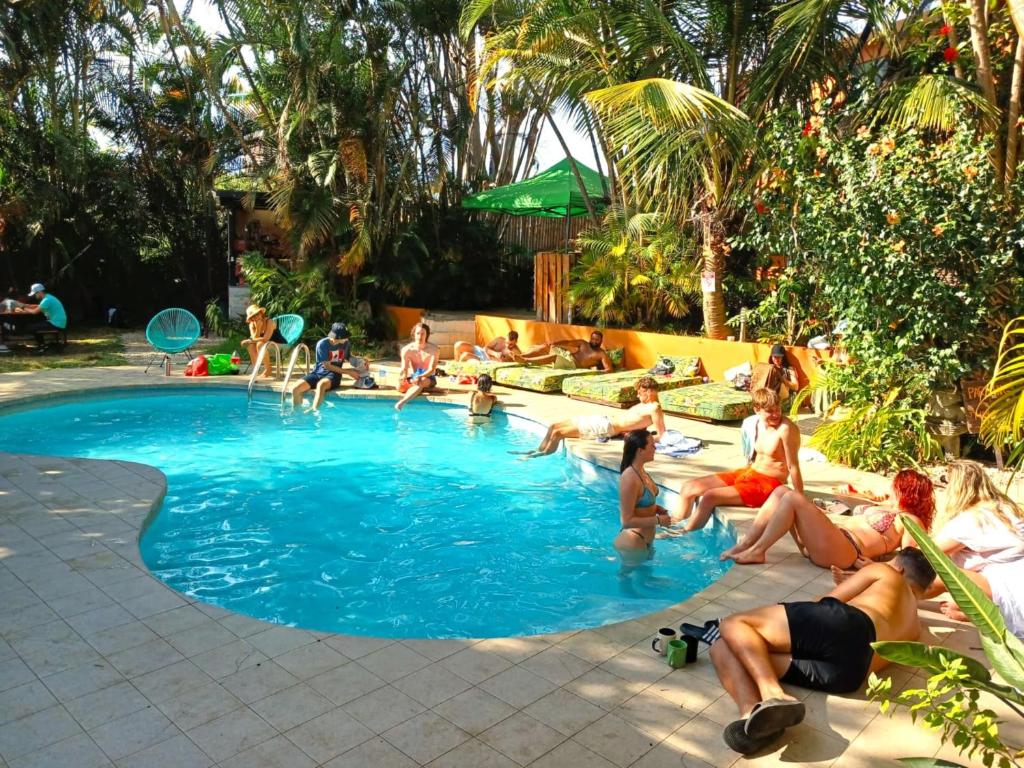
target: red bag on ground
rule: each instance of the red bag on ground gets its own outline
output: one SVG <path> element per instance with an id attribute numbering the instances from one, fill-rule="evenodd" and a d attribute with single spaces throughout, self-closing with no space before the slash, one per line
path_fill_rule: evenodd
<path id="1" fill-rule="evenodd" d="M 200 355 L 188 363 L 183 374 L 186 376 L 209 376 L 208 365 L 208 361 L 204 355 Z"/>

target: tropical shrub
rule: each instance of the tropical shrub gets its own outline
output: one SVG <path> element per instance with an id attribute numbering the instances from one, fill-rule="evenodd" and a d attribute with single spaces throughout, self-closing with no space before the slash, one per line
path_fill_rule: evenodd
<path id="1" fill-rule="evenodd" d="M 1003 333 L 996 365 L 979 410 L 981 417 L 980 437 L 989 446 L 1000 449 L 1009 446 L 1008 464 L 1018 466 L 1024 458 L 1024 340 L 1024 317 L 1018 317 L 1008 323 Z"/>
<path id="2" fill-rule="evenodd" d="M 935 544 L 913 520 L 903 515 L 902 520 L 958 605 L 978 630 L 985 655 L 1004 682 L 997 682 L 989 670 L 977 660 L 943 647 L 905 641 L 875 642 L 873 646 L 878 654 L 889 661 L 926 670 L 930 675 L 926 687 L 894 692 L 891 678 L 870 677 L 868 692 L 871 697 L 882 701 L 881 710 L 886 713 L 893 704 L 907 707 L 915 721 L 919 718 L 928 729 L 940 731 L 944 742 L 950 742 L 968 757 L 980 756 L 983 765 L 1010 768 L 1024 756 L 1024 750 L 1007 745 L 1000 740 L 998 715 L 982 705 L 981 694 L 988 694 L 1002 701 L 1019 716 L 1024 717 L 1024 644 L 1008 630 L 997 606 Z M 957 764 L 930 758 L 912 758 L 903 761 L 914 766 L 953 766 Z"/>
<path id="3" fill-rule="evenodd" d="M 620 207 L 613 207 L 606 213 L 601 226 L 584 230 L 576 241 L 583 255 L 571 275 L 570 298 L 582 314 L 603 324 L 632 325 L 658 328 L 666 322 L 686 316 L 700 297 L 700 260 L 692 240 L 670 217 L 656 213 L 639 213 L 629 216 Z"/>

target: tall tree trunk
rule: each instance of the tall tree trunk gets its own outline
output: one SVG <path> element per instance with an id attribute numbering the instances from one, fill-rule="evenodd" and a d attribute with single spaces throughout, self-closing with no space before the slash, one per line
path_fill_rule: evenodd
<path id="1" fill-rule="evenodd" d="M 703 311 L 706 337 L 714 339 L 725 339 L 727 335 L 726 317 L 722 281 L 724 276 L 726 255 L 728 251 L 723 224 L 718 218 L 716 209 L 702 202 L 699 214 L 702 231 L 702 272 L 714 274 L 714 291 L 703 293 Z"/>
<path id="2" fill-rule="evenodd" d="M 972 45 L 976 63 L 976 76 L 979 88 L 995 112 L 999 112 L 994 80 L 987 37 L 987 29 L 985 0 L 970 0 L 970 25 Z M 991 159 L 996 170 L 996 184 L 998 189 L 1002 188 L 1004 157 L 1002 138 L 998 118 L 986 117 L 983 123 L 986 131 L 992 135 L 993 143 Z"/>
<path id="3" fill-rule="evenodd" d="M 1008 106 L 1006 155 L 1004 181 L 1004 187 L 1008 190 L 1014 179 L 1017 169 L 1020 129 L 1017 123 L 1020 115 L 1022 90 L 1024 86 L 1024 37 L 1018 36 L 1014 60 L 1009 107 Z"/>

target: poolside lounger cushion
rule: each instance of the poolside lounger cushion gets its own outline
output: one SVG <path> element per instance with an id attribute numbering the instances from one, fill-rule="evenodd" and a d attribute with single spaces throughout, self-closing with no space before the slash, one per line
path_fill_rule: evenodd
<path id="1" fill-rule="evenodd" d="M 625 357 L 625 347 L 617 347 L 606 351 L 615 368 L 620 369 L 624 365 Z"/>
<path id="2" fill-rule="evenodd" d="M 486 373 L 494 375 L 495 371 L 501 368 L 516 367 L 521 364 L 513 362 L 484 361 L 478 360 L 471 360 L 462 362 L 458 361 L 445 362 L 440 365 L 448 375 L 465 376 L 477 376 Z"/>
<path id="3" fill-rule="evenodd" d="M 663 409 L 667 412 L 713 421 L 730 421 L 741 420 L 754 412 L 750 392 L 737 390 L 729 383 L 710 383 L 673 389 L 662 394 L 660 398 Z"/>
<path id="4" fill-rule="evenodd" d="M 676 371 L 670 374 L 653 375 L 644 370 L 623 371 L 595 376 L 566 378 L 562 386 L 563 393 L 571 397 L 615 405 L 635 403 L 638 399 L 636 384 L 639 379 L 645 376 L 651 376 L 657 383 L 660 392 L 682 387 L 700 384 L 703 379 L 691 373 L 687 367 L 677 366 Z"/>
<path id="5" fill-rule="evenodd" d="M 563 381 L 571 377 L 592 376 L 600 374 L 600 371 L 592 369 L 559 369 L 549 366 L 515 366 L 499 368 L 495 375 L 495 381 L 500 384 L 546 393 L 552 393 L 561 391 Z"/>

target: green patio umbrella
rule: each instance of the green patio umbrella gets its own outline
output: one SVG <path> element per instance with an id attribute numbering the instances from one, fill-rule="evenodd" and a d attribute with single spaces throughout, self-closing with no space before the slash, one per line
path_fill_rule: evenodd
<path id="1" fill-rule="evenodd" d="M 482 192 L 465 199 L 461 205 L 465 208 L 518 216 L 530 216 L 552 218 L 564 218 L 588 214 L 587 206 L 569 162 L 566 158 L 533 177 L 522 181 Z M 608 203 L 607 191 L 608 183 L 607 178 L 576 160 L 576 165 L 583 180 L 585 188 L 595 210 L 602 211 Z"/>

